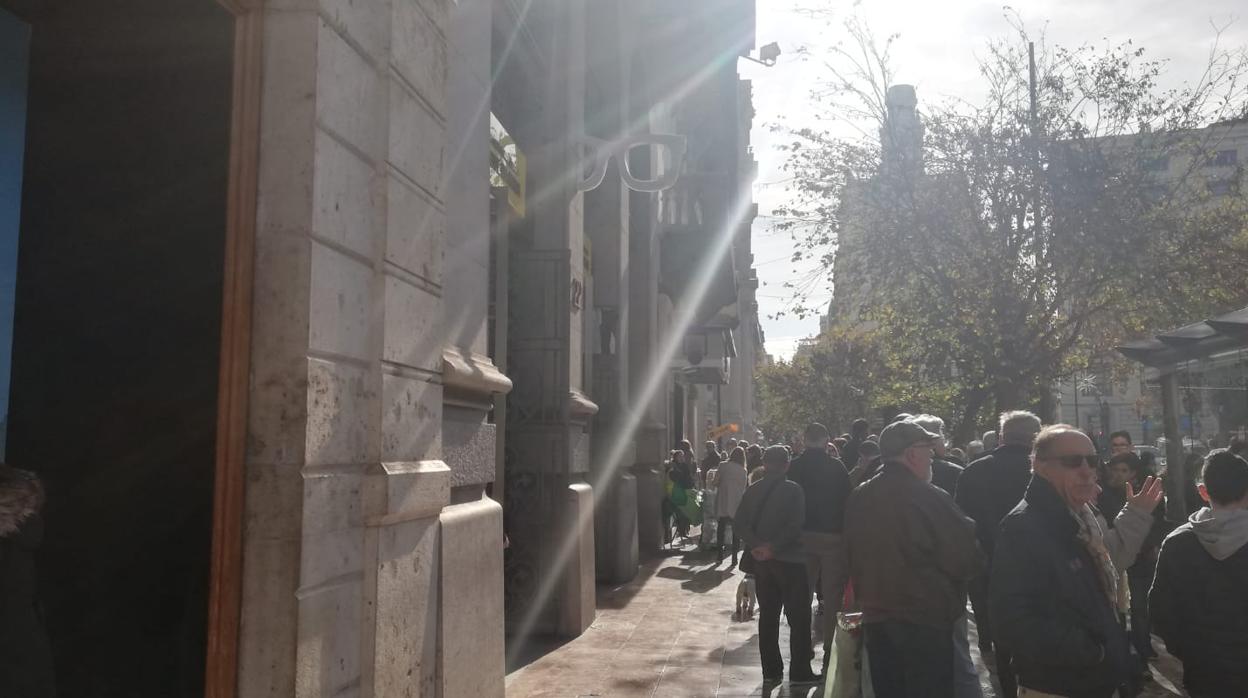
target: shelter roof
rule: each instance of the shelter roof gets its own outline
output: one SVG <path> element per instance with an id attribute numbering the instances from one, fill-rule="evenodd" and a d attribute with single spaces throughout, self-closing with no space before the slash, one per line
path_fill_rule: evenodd
<path id="1" fill-rule="evenodd" d="M 1248 306 L 1210 319 L 1189 324 L 1157 334 L 1153 337 L 1125 343 L 1116 348 L 1119 353 L 1132 360 L 1154 367 L 1163 367 L 1190 360 L 1205 358 L 1224 351 L 1248 347 Z"/>

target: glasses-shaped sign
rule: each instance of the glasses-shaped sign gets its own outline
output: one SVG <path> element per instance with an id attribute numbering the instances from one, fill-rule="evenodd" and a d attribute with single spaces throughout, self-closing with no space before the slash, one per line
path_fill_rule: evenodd
<path id="1" fill-rule="evenodd" d="M 670 188 L 678 180 L 687 146 L 685 136 L 668 134 L 645 134 L 616 141 L 608 141 L 584 135 L 578 141 L 579 161 L 581 165 L 578 190 L 584 192 L 597 188 L 605 177 L 609 160 L 615 156 L 623 182 L 632 190 L 642 192 L 658 192 Z M 642 177 L 635 175 L 631 168 L 630 158 L 648 153 L 649 172 Z"/>

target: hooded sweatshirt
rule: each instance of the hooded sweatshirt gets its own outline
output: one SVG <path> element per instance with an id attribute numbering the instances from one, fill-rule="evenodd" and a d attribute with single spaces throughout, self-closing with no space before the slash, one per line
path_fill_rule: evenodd
<path id="1" fill-rule="evenodd" d="M 1165 642 L 1168 651 L 1184 663 L 1184 686 L 1194 696 L 1222 696 L 1243 695 L 1244 686 L 1248 685 L 1248 632 L 1248 596 L 1243 592 L 1248 586 L 1248 510 L 1213 511 L 1204 507 L 1191 515 L 1188 522 L 1171 533 L 1162 544 L 1155 580 L 1149 596 L 1153 627 Z"/>
<path id="2" fill-rule="evenodd" d="M 1219 512 L 1215 515 L 1211 508 L 1206 507 L 1192 514 L 1186 527 L 1190 527 L 1203 547 L 1215 560 L 1224 561 L 1248 543 L 1248 510 L 1240 509 Z"/>

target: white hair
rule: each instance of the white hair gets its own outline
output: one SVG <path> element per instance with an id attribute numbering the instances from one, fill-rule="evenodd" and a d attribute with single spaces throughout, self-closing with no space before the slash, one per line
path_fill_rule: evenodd
<path id="1" fill-rule="evenodd" d="M 985 451 L 992 451 L 999 445 L 998 440 L 998 433 L 995 431 L 988 431 L 983 434 L 982 439 L 983 446 Z"/>
<path id="2" fill-rule="evenodd" d="M 1030 446 L 1041 429 L 1041 420 L 1034 414 L 1027 411 L 1018 410 L 1005 412 L 1000 415 L 1000 442 L 1004 444 L 1013 444 Z"/>

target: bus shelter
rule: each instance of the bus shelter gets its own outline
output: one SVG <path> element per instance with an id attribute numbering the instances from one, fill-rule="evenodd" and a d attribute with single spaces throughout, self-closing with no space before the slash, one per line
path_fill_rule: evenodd
<path id="1" fill-rule="evenodd" d="M 1144 387 L 1138 408 L 1145 419 L 1159 419 L 1163 436 L 1156 443 L 1166 468 L 1167 516 L 1173 520 L 1183 521 L 1185 512 L 1200 503 L 1190 501 L 1195 495 L 1194 480 L 1198 478 L 1201 459 L 1212 449 L 1229 446 L 1233 438 L 1248 439 L 1248 306 L 1210 319 L 1186 325 L 1117 347 L 1120 354 L 1144 366 Z"/>

